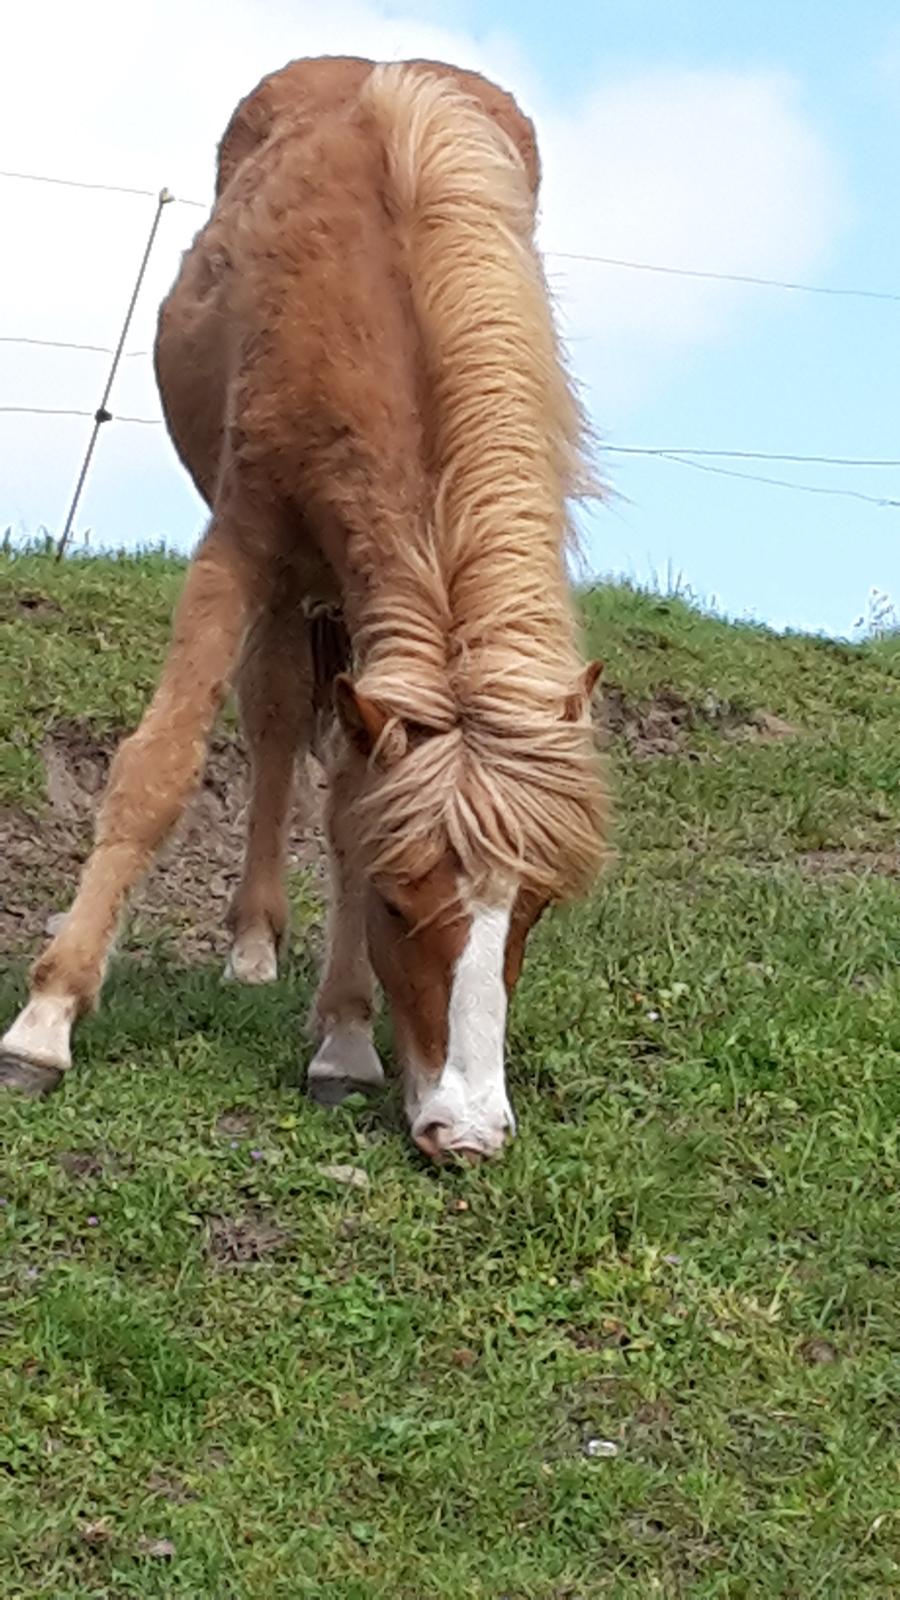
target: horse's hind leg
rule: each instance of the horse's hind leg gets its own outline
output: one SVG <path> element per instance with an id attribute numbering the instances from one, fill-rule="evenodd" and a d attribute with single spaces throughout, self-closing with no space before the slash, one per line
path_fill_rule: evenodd
<path id="1" fill-rule="evenodd" d="M 55 1087 L 70 1064 L 70 1034 L 73 1021 L 97 1002 L 110 949 L 130 890 L 147 868 L 179 817 L 203 770 L 208 737 L 224 696 L 248 621 L 258 605 L 256 568 L 249 566 L 224 520 L 216 519 L 190 568 L 175 615 L 172 643 L 157 691 L 137 731 L 121 745 L 114 760 L 98 820 L 95 846 L 84 868 L 78 892 L 62 928 L 33 966 L 30 999 L 0 1042 L 0 1083 L 35 1094 Z"/>
<path id="2" fill-rule="evenodd" d="M 227 914 L 233 940 L 225 976 L 252 985 L 274 981 L 278 974 L 278 957 L 285 947 L 289 923 L 289 909 L 284 887 L 284 859 L 293 798 L 296 757 L 308 748 L 312 725 L 312 684 L 308 632 L 299 594 L 287 591 L 260 618 L 248 640 L 238 677 L 238 697 L 251 770 L 246 852 L 242 877 Z"/>

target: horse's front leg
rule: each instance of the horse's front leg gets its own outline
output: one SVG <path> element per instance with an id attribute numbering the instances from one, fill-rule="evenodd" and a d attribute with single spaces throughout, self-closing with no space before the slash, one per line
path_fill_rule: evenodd
<path id="1" fill-rule="evenodd" d="M 216 519 L 190 568 L 175 615 L 172 643 L 157 691 L 137 731 L 121 745 L 113 762 L 98 819 L 95 846 L 84 867 L 77 895 L 61 929 L 33 966 L 29 1001 L 0 1041 L 0 1083 L 35 1095 L 56 1087 L 71 1063 L 70 1036 L 74 1021 L 97 1003 L 110 950 L 131 888 L 145 871 L 179 818 L 203 771 L 209 734 L 225 694 L 231 672 L 255 604 L 256 579 L 227 523 Z"/>
<path id="2" fill-rule="evenodd" d="M 365 884 L 350 855 L 344 853 L 332 838 L 330 861 L 331 892 L 327 920 L 325 965 L 311 1020 L 313 1032 L 320 1043 L 307 1071 L 309 1095 L 322 1104 L 336 1104 L 357 1090 L 372 1091 L 384 1082 L 384 1070 L 372 1041 L 374 1002 L 374 977 L 367 952 L 365 921 Z"/>

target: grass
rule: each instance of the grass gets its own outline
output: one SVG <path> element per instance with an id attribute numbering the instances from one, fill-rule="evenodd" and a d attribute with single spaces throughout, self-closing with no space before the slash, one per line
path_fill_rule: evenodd
<path id="1" fill-rule="evenodd" d="M 510 1076 L 522 1133 L 500 1166 L 432 1172 L 410 1150 L 395 1096 L 326 1113 L 297 1096 L 301 1024 L 314 976 L 303 934 L 320 913 L 305 884 L 297 887 L 298 926 L 288 979 L 266 993 L 222 988 L 217 969 L 179 966 L 168 947 L 114 964 L 102 1011 L 79 1032 L 77 1074 L 47 1105 L 3 1104 L 0 1596 L 447 1600 L 645 1600 L 651 1596 L 852 1600 L 900 1593 L 898 1115 L 900 1111 L 899 883 L 889 872 L 898 835 L 897 640 L 856 647 L 726 624 L 671 600 L 605 587 L 585 597 L 586 631 L 611 680 L 639 706 L 672 685 L 696 711 L 677 756 L 650 756 L 613 741 L 620 861 L 592 900 L 550 920 L 536 934 L 510 1022 Z M 0 569 L 5 671 L 0 683 L 3 800 L 35 811 L 42 803 L 41 736 L 62 718 L 113 728 L 133 721 L 155 677 L 180 568 L 165 557 L 51 563 L 36 553 L 7 559 Z M 794 726 L 789 737 L 729 737 L 761 708 Z M 21 965 L 0 980 L 4 1014 L 24 992 Z M 335 1180 L 334 1165 L 364 1173 L 365 1188 Z"/>

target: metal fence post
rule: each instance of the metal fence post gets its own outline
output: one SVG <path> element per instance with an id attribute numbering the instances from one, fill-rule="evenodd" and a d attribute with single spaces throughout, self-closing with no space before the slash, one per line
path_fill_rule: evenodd
<path id="1" fill-rule="evenodd" d="M 61 560 L 71 535 L 74 520 L 101 426 L 112 419 L 107 406 L 135 307 L 158 229 L 164 207 L 175 199 L 164 187 L 159 194 L 154 217 L 103 393 L 98 407 L 94 415 L 94 424 L 66 520 L 64 528 L 56 549 L 56 559 Z"/>

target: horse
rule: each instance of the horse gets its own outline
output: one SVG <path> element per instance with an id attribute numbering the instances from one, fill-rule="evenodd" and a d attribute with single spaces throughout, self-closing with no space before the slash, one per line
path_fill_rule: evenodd
<path id="1" fill-rule="evenodd" d="M 210 508 L 210 522 L 187 569 L 161 679 L 140 725 L 117 749 L 76 897 L 62 927 L 33 965 L 28 1001 L 2 1039 L 2 1082 L 34 1095 L 56 1088 L 70 1071 L 72 1024 L 96 1004 L 128 894 L 173 829 L 202 774 L 210 732 L 229 689 L 235 688 L 251 770 L 244 872 L 229 909 L 229 977 L 253 984 L 276 979 L 288 921 L 282 866 L 297 756 L 314 748 L 326 766 L 331 889 L 324 966 L 313 1010 L 308 1092 L 325 1103 L 384 1082 L 372 1035 L 376 978 L 388 1002 L 412 1139 L 429 1159 L 493 1157 L 516 1129 L 504 1074 L 506 1014 L 530 931 L 546 907 L 584 892 L 604 859 L 608 806 L 590 711 L 599 665 L 583 660 L 567 563 L 571 504 L 590 465 L 585 420 L 563 359 L 535 235 L 540 164 L 533 127 L 511 96 L 479 75 L 437 63 L 302 59 L 267 77 L 237 107 L 219 147 L 214 205 L 160 310 L 154 359 L 165 419 L 177 453 Z"/>

